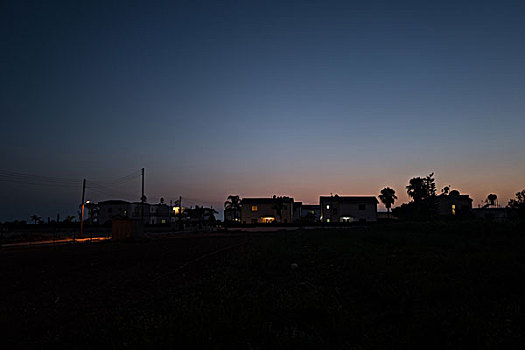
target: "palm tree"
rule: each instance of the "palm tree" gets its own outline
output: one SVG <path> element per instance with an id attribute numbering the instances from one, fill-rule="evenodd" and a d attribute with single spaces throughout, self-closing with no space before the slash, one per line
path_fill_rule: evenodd
<path id="1" fill-rule="evenodd" d="M 389 187 L 385 187 L 387 188 L 382 189 L 379 198 L 383 204 L 384 204 L 387 209 L 388 212 L 390 212 L 391 207 L 394 203 L 397 198 L 395 194 L 395 190 Z"/>
<path id="2" fill-rule="evenodd" d="M 409 184 L 406 186 L 407 192 L 407 194 L 415 201 L 413 202 L 418 202 L 422 200 L 426 197 L 426 192 L 424 179 L 420 177 L 416 177 L 418 178 L 413 178 L 409 180 Z"/>
<path id="3" fill-rule="evenodd" d="M 494 206 L 497 199 L 497 195 L 495 194 L 490 194 L 487 196 L 486 203 L 487 203 L 493 206 Z"/>
<path id="4" fill-rule="evenodd" d="M 224 206 L 225 210 L 231 211 L 233 214 L 233 218 L 234 220 L 238 218 L 241 208 L 241 201 L 239 195 L 230 195 L 227 197 L 227 201 L 225 201 Z"/>
<path id="5" fill-rule="evenodd" d="M 41 217 L 35 214 L 31 216 L 31 220 L 33 220 L 36 225 L 41 219 Z"/>

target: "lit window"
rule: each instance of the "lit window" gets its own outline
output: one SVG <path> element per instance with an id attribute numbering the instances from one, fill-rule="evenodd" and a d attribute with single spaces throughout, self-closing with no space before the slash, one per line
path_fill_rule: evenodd
<path id="1" fill-rule="evenodd" d="M 326 222 L 329 223 L 330 221 L 330 219 L 327 219 Z"/>
<path id="2" fill-rule="evenodd" d="M 264 217 L 260 218 L 260 220 L 262 223 L 270 223 L 274 222 L 275 218 L 273 217 Z"/>
<path id="3" fill-rule="evenodd" d="M 258 210 L 258 206 L 256 205 L 252 205 L 251 210 L 253 212 L 259 211 Z"/>
<path id="4" fill-rule="evenodd" d="M 330 205 L 328 203 L 326 206 L 327 211 L 328 210 L 330 209 Z"/>
<path id="5" fill-rule="evenodd" d="M 453 203 L 452 205 L 452 215 L 455 215 L 456 213 L 456 207 Z"/>

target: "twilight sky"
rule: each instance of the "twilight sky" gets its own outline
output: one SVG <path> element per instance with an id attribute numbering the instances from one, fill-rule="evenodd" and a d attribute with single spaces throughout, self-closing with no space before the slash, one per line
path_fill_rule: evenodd
<path id="1" fill-rule="evenodd" d="M 401 202 L 408 200 L 404 189 L 410 177 L 436 172 L 438 188 L 448 185 L 472 196 L 476 207 L 489 193 L 497 193 L 502 204 L 525 186 L 525 3 L 519 1 L 150 1 L 4 1 L 0 6 L 0 22 L 2 41 L 0 110 L 2 118 L 0 145 L 0 170 L 68 179 L 43 186 L 39 181 L 0 181 L 0 220 L 26 219 L 32 214 L 47 216 L 74 214 L 81 199 L 81 178 L 88 178 L 87 198 L 95 201 L 119 197 L 129 200 L 140 200 L 140 180 L 135 172 L 146 167 L 146 194 L 150 202 L 157 202 L 161 196 L 169 200 L 182 195 L 188 205 L 205 204 L 220 208 L 229 193 L 244 196 L 288 195 L 307 203 L 317 203 L 320 195 L 377 195 L 384 186 L 394 187 Z M 125 184 L 111 185 L 110 181 L 134 173 Z"/>

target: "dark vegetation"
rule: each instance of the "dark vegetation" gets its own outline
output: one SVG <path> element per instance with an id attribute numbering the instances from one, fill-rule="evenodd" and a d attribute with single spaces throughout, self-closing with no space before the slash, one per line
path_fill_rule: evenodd
<path id="1" fill-rule="evenodd" d="M 71 247 L 33 251 L 4 251 L 2 255 L 2 293 L 0 325 L 6 335 L 3 339 L 10 347 L 65 346 L 72 348 L 89 348 L 102 345 L 121 348 L 168 347 L 246 348 L 400 348 L 413 347 L 436 348 L 516 348 L 524 344 L 525 270 L 525 234 L 521 223 L 500 224 L 481 222 L 422 222 L 371 226 L 367 229 L 325 230 L 282 232 L 266 236 L 217 237 L 152 241 L 142 244 L 105 244 L 89 247 Z M 232 248 L 196 261 L 195 257 L 233 245 Z"/>

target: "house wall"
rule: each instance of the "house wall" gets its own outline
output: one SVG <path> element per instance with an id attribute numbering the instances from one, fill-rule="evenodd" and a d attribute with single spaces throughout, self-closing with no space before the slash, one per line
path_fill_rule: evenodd
<path id="1" fill-rule="evenodd" d="M 358 221 L 363 220 L 370 222 L 377 221 L 377 205 L 370 202 L 356 203 L 344 203 L 344 202 L 339 205 L 340 210 L 339 214 L 339 218 L 344 217 L 353 217 L 354 221 Z M 359 205 L 364 205 L 364 210 L 359 210 Z M 341 221 L 340 219 L 337 221 Z"/>
<path id="2" fill-rule="evenodd" d="M 165 204 L 155 204 L 153 205 L 149 205 L 149 223 L 152 224 L 165 224 L 170 222 L 170 219 L 169 206 Z"/>
<path id="3" fill-rule="evenodd" d="M 99 203 L 99 210 L 97 215 L 99 224 L 104 224 L 109 221 L 113 218 L 118 216 L 119 217 L 126 217 L 130 216 L 130 203 L 126 203 Z"/>
<path id="4" fill-rule="evenodd" d="M 369 200 L 357 201 L 346 201 L 340 198 L 339 200 L 335 199 L 320 199 L 321 209 L 321 222 L 342 222 L 342 218 L 347 217 L 351 217 L 350 221 L 357 221 L 364 220 L 368 222 L 373 222 L 377 221 L 377 204 Z M 364 204 L 364 209 L 360 211 L 359 206 Z"/>
<path id="5" fill-rule="evenodd" d="M 292 223 L 292 212 L 293 210 L 291 201 L 284 203 L 284 207 L 282 213 L 282 217 L 281 221 L 275 209 L 273 209 L 275 202 L 266 201 L 260 202 L 252 201 L 247 202 L 243 202 L 241 210 L 241 222 L 245 224 L 260 223 L 264 223 L 262 218 L 267 217 L 273 217 L 275 222 Z M 252 206 L 257 205 L 257 211 L 252 211 Z"/>
<path id="6" fill-rule="evenodd" d="M 308 216 L 309 214 L 313 214 L 315 218 L 316 222 L 320 220 L 321 213 L 321 209 L 320 205 L 303 205 L 302 208 L 301 213 L 301 217 L 304 218 Z"/>
<path id="7" fill-rule="evenodd" d="M 472 211 L 472 201 L 470 198 L 466 198 L 446 196 L 437 196 L 438 205 L 438 209 L 439 215 L 453 215 L 452 205 L 455 205 L 455 211 L 456 215 L 459 214 L 463 214 Z"/>
<path id="8" fill-rule="evenodd" d="M 116 217 L 122 218 L 141 219 L 142 217 L 141 213 L 142 205 L 141 203 L 129 203 L 124 202 L 120 203 L 105 203 L 103 202 L 98 204 L 99 209 L 97 215 L 99 224 L 103 224 L 111 220 Z M 169 222 L 169 205 L 161 204 L 152 205 L 144 202 L 144 224 L 161 224 L 164 219 L 165 223 Z"/>

